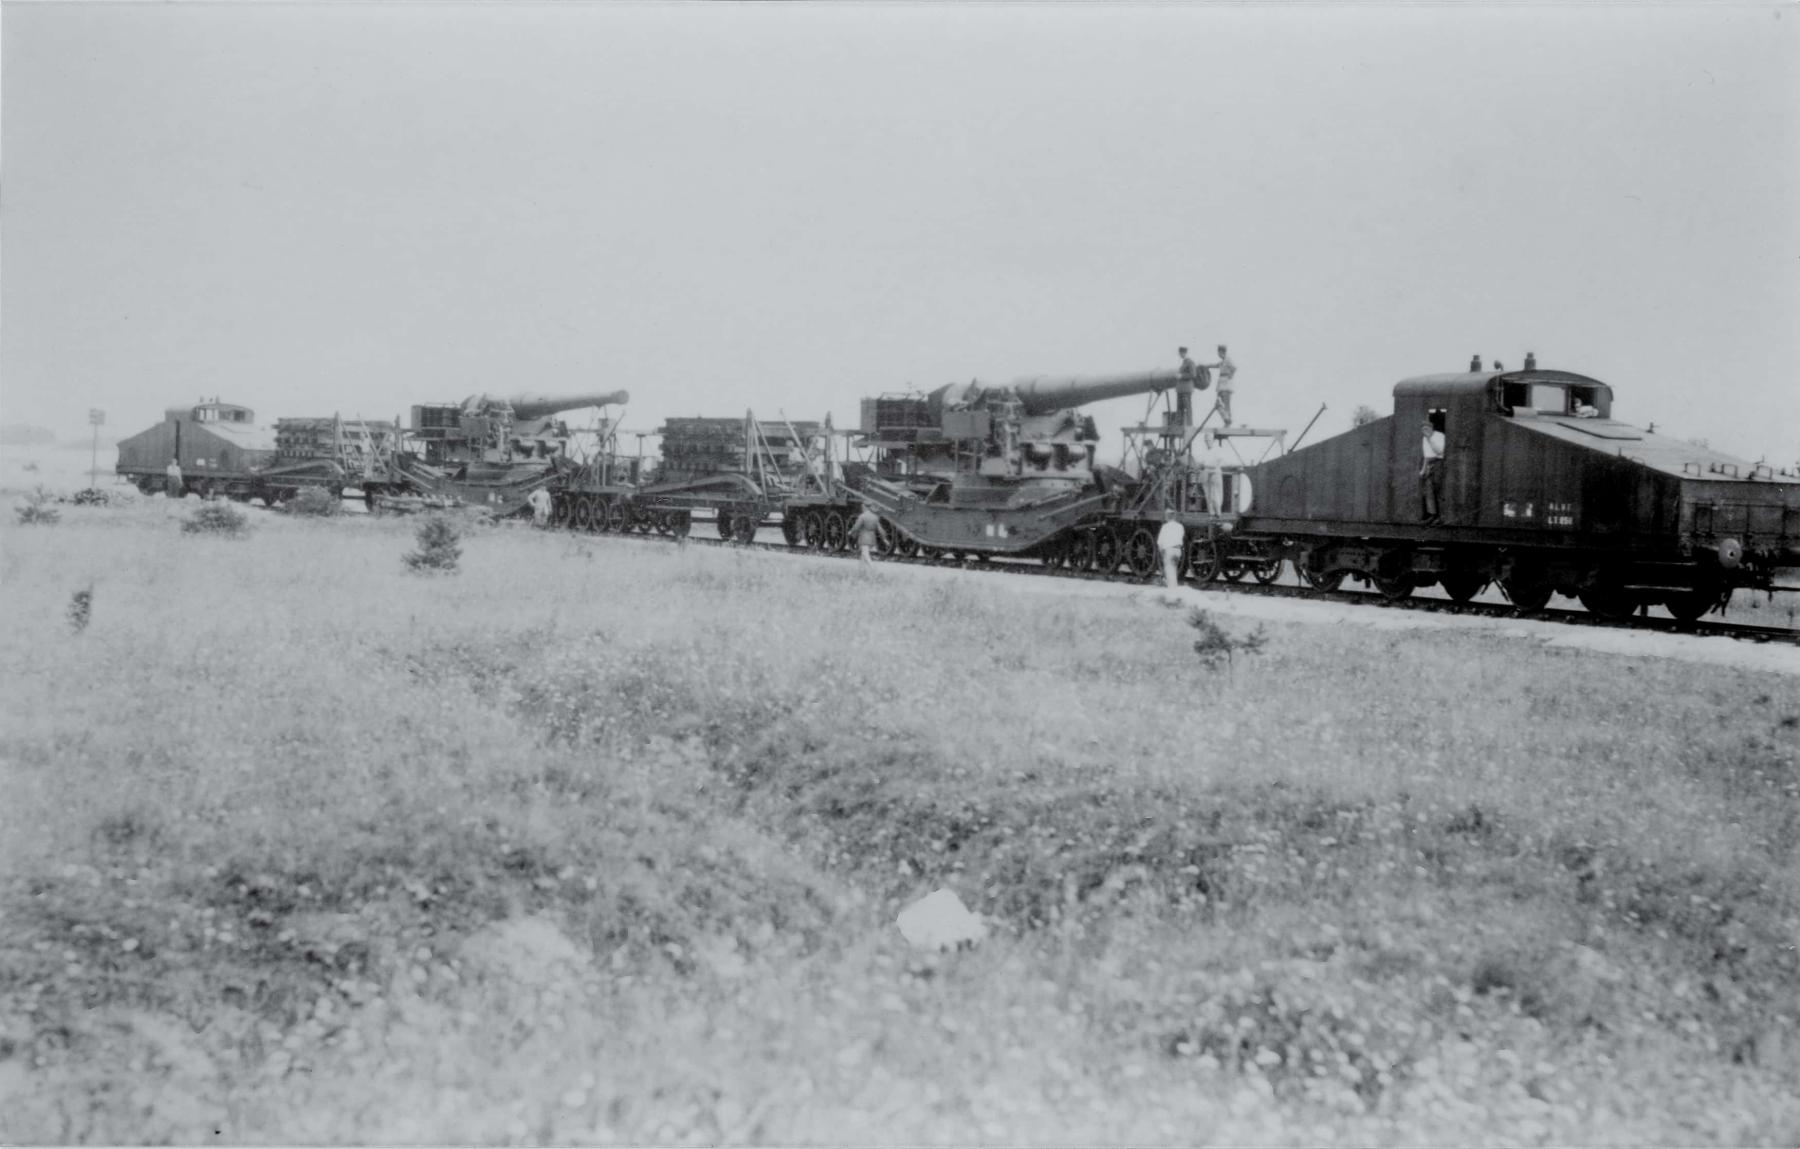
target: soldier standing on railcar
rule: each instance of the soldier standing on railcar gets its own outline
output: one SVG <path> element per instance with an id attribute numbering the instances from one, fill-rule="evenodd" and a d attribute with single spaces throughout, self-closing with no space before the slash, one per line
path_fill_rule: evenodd
<path id="1" fill-rule="evenodd" d="M 1218 345 L 1217 350 L 1219 358 L 1218 362 L 1208 365 L 1202 365 L 1201 370 L 1205 371 L 1208 367 L 1219 370 L 1219 382 L 1215 408 L 1220 412 L 1225 428 L 1233 425 L 1231 406 L 1236 366 L 1229 356 L 1225 345 Z"/>
<path id="2" fill-rule="evenodd" d="M 1420 472 L 1420 488 L 1424 523 L 1430 524 L 1439 522 L 1439 503 L 1445 442 L 1443 434 L 1435 428 L 1429 419 L 1422 424 L 1422 462 Z"/>

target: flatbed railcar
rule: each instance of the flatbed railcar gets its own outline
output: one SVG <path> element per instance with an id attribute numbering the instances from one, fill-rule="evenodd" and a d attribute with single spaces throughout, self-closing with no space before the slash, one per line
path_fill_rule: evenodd
<path id="1" fill-rule="evenodd" d="M 860 512 L 863 500 L 844 483 L 841 468 L 832 455 L 830 429 L 812 422 L 762 421 L 748 411 L 743 417 L 670 418 L 657 432 L 662 441 L 662 463 L 654 469 L 618 453 L 616 439 L 605 444 L 593 460 L 552 480 L 553 514 L 558 526 L 592 532 L 640 532 L 685 537 L 698 521 L 711 521 L 720 539 L 748 544 L 773 519 L 790 545 L 839 550 L 849 545 L 848 525 Z"/>

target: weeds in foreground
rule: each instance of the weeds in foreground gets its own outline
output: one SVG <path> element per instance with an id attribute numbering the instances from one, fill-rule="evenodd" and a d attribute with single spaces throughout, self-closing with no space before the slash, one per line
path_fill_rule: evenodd
<path id="1" fill-rule="evenodd" d="M 20 523 L 26 525 L 53 525 L 59 521 L 60 513 L 52 504 L 56 499 L 41 483 L 28 498 L 26 502 L 15 507 L 15 512 Z"/>
<path id="2" fill-rule="evenodd" d="M 416 535 L 419 550 L 403 555 L 407 568 L 415 573 L 430 574 L 435 573 L 452 574 L 457 572 L 461 551 L 460 542 L 461 534 L 456 524 L 443 515 L 432 515 L 419 525 Z"/>
<path id="3" fill-rule="evenodd" d="M 248 531 L 248 517 L 229 503 L 221 500 L 211 500 L 203 503 L 182 525 L 183 532 L 193 534 L 207 534 L 234 538 L 243 536 Z"/>
<path id="4" fill-rule="evenodd" d="M 1199 635 L 1192 646 L 1202 664 L 1209 669 L 1217 669 L 1222 661 L 1229 670 L 1237 654 L 1249 655 L 1260 652 L 1267 644 L 1266 630 L 1262 625 L 1242 637 L 1234 637 L 1216 622 L 1206 610 L 1195 609 L 1190 614 L 1188 623 Z"/>
<path id="5" fill-rule="evenodd" d="M 71 628 L 72 633 L 78 634 L 85 630 L 90 620 L 94 584 L 90 583 L 86 588 L 76 591 L 71 597 L 70 603 L 66 611 L 66 618 Z"/>
<path id="6" fill-rule="evenodd" d="M 280 504 L 280 510 L 290 514 L 315 517 L 332 517 L 343 513 L 342 501 L 330 491 L 317 487 L 307 487 L 301 489 L 295 496 Z"/>

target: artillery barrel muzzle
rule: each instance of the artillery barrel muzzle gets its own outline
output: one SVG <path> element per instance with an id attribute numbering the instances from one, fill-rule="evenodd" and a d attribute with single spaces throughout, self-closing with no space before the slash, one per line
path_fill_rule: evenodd
<path id="1" fill-rule="evenodd" d="M 545 417 L 559 412 L 593 406 L 621 406 L 629 401 L 629 392 L 622 390 L 613 392 L 577 393 L 554 395 L 532 392 L 524 392 L 508 396 L 477 395 L 463 403 L 464 411 L 477 411 L 487 407 L 504 405 L 510 407 L 513 418 L 530 419 Z"/>
<path id="2" fill-rule="evenodd" d="M 1035 376 L 1014 380 L 1009 386 L 1021 399 L 1026 414 L 1039 415 L 1109 399 L 1156 392 L 1175 387 L 1179 381 L 1179 372 L 1171 367 L 1108 375 L 1082 376 Z"/>

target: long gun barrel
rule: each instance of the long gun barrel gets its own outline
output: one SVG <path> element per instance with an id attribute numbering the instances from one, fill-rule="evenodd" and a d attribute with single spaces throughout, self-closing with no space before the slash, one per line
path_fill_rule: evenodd
<path id="1" fill-rule="evenodd" d="M 509 396 L 499 397 L 484 394 L 471 397 L 462 404 L 465 411 L 472 412 L 495 406 L 505 405 L 510 407 L 514 418 L 533 419 L 548 416 L 558 412 L 592 406 L 619 406 L 629 402 L 629 393 L 623 389 L 616 392 L 549 395 L 533 392 L 525 392 Z"/>
<path id="2" fill-rule="evenodd" d="M 1176 368 L 1161 368 L 1149 370 L 1107 375 L 1079 376 L 1032 376 L 1013 381 L 1009 386 L 1021 399 L 1026 415 L 1039 415 L 1109 399 L 1161 391 L 1177 387 L 1182 381 Z"/>

